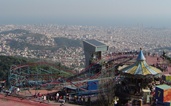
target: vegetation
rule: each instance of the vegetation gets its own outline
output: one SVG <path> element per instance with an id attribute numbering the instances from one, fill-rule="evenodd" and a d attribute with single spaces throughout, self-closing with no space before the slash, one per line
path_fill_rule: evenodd
<path id="1" fill-rule="evenodd" d="M 8 77 L 8 73 L 12 65 L 22 65 L 20 64 L 24 65 L 22 64 L 34 63 L 38 61 L 39 60 L 34 59 L 30 59 L 21 57 L 17 57 L 5 56 L 0 56 L 0 81 L 2 80 L 6 80 Z M 36 67 L 43 68 L 41 69 L 47 70 L 51 70 L 52 72 L 55 71 L 53 72 L 58 72 L 60 76 L 61 75 L 64 75 L 65 73 L 65 71 L 71 70 L 71 69 L 67 67 L 62 65 L 59 63 L 48 63 L 50 64 L 54 64 L 54 66 L 46 65 L 44 65 L 34 66 L 30 68 L 36 71 Z"/>
<path id="2" fill-rule="evenodd" d="M 80 40 L 75 40 L 61 37 L 60 38 L 56 38 L 54 39 L 57 46 L 62 47 L 82 47 L 82 41 Z"/>
<path id="3" fill-rule="evenodd" d="M 55 44 L 55 46 L 51 47 L 53 46 L 45 46 L 41 45 L 41 41 L 43 45 L 44 43 L 44 41 L 48 40 L 47 36 L 43 34 L 33 33 L 26 30 L 20 29 L 14 29 L 16 30 L 4 31 L 0 33 L 1 37 L 2 35 L 4 36 L 8 34 L 14 34 L 18 35 L 17 38 L 19 40 L 13 39 L 8 40 L 7 45 L 9 45 L 11 48 L 23 50 L 24 48 L 28 47 L 28 49 L 35 50 L 56 50 L 60 48 L 64 48 L 63 49 L 70 47 L 82 47 L 82 42 L 83 41 L 79 40 L 70 39 L 62 37 L 58 38 L 59 37 L 54 38 Z M 40 42 L 40 45 L 38 45 L 31 42 Z M 33 41 L 28 42 L 28 38 Z"/>
<path id="4" fill-rule="evenodd" d="M 11 33 L 12 34 L 26 34 L 31 33 L 29 31 L 21 29 L 16 29 L 14 30 L 4 31 L 0 33 L 0 36 L 2 34 L 6 35 Z"/>
<path id="5" fill-rule="evenodd" d="M 13 40 L 12 39 L 9 43 L 10 47 L 13 48 L 22 50 L 27 47 L 29 48 L 27 49 L 34 50 L 47 50 L 51 48 L 49 47 L 44 46 L 29 44 L 31 43 L 21 42 L 20 42 Z"/>
<path id="6" fill-rule="evenodd" d="M 45 35 L 36 33 L 25 33 L 27 34 L 22 34 L 24 35 L 17 37 L 20 39 L 26 40 L 28 38 L 26 37 L 31 37 L 35 39 L 33 40 L 40 40 L 41 38 L 45 38 L 46 40 L 47 37 Z"/>
<path id="7" fill-rule="evenodd" d="M 115 83 L 113 79 L 111 80 L 108 81 L 108 82 L 101 84 L 101 86 L 100 90 L 103 90 L 101 91 L 103 92 L 99 93 L 97 101 L 97 105 L 95 106 L 114 106 L 114 101 L 115 103 L 114 99 L 115 101 Z"/>
<path id="8" fill-rule="evenodd" d="M 22 50 L 27 47 L 29 48 L 27 49 L 34 50 L 56 50 L 60 48 L 64 48 L 64 50 L 67 46 L 67 48 L 70 47 L 82 47 L 82 43 L 81 40 L 75 40 L 64 38 L 55 38 L 54 41 L 55 39 L 56 46 L 50 47 L 52 46 L 47 46 L 35 45 L 30 43 L 24 42 L 19 42 L 15 40 L 10 40 L 9 45 L 11 48 L 19 49 Z M 23 39 L 26 37 L 21 36 L 23 37 L 19 37 Z M 38 38 L 39 34 L 36 39 L 38 39 L 40 38 Z M 41 34 L 40 37 L 42 36 Z M 32 34 L 31 36 L 33 36 Z"/>
<path id="9" fill-rule="evenodd" d="M 0 56 L 0 80 L 4 80 L 7 79 L 8 75 L 8 71 L 10 70 L 11 65 L 13 65 L 16 64 L 14 65 L 24 64 L 28 62 L 28 60 L 26 58 L 18 57 L 2 56 Z"/>

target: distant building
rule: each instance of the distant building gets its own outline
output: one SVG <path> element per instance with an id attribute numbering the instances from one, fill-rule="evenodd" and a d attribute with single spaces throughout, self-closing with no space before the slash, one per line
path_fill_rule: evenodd
<path id="1" fill-rule="evenodd" d="M 87 67 L 91 64 L 93 59 L 101 59 L 102 51 L 107 51 L 108 50 L 108 46 L 106 45 L 105 44 L 93 39 L 89 40 L 84 40 L 83 42 L 85 57 L 85 67 Z"/>

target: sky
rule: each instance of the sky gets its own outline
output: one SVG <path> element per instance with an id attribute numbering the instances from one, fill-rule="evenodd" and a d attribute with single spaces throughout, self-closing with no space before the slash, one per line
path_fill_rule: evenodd
<path id="1" fill-rule="evenodd" d="M 106 26 L 115 25 L 136 25 L 138 24 L 148 26 L 159 26 L 164 27 L 171 26 L 171 0 L 1 0 L 0 3 L 0 24 L 36 24 L 43 23 L 62 24 L 85 25 L 108 25 Z"/>

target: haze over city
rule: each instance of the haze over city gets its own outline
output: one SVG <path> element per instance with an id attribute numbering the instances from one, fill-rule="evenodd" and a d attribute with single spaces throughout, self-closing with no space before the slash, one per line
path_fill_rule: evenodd
<path id="1" fill-rule="evenodd" d="M 8 24 L 38 24 L 42 23 L 44 24 L 51 23 L 49 24 L 82 25 L 90 25 L 113 26 L 134 26 L 138 24 L 139 24 L 150 27 L 169 27 L 171 26 L 170 22 L 171 16 L 170 12 L 171 8 L 171 1 L 169 0 L 163 0 L 165 1 L 157 0 L 144 0 L 140 1 L 136 0 L 84 0 L 15 0 L 9 1 L 11 0 L 3 0 L 0 4 L 0 23 L 1 25 Z"/>

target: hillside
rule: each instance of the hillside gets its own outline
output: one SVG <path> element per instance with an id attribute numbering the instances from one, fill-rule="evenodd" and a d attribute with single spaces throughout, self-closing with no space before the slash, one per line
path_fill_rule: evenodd
<path id="1" fill-rule="evenodd" d="M 17 30 L 4 31 L 0 33 L 0 36 L 5 36 L 9 34 L 13 34 L 17 36 L 15 36 L 10 38 L 10 40 L 8 39 L 6 39 L 7 43 L 6 45 L 10 46 L 10 48 L 23 50 L 23 49 L 27 47 L 28 49 L 33 50 L 56 50 L 60 48 L 78 47 L 82 47 L 82 42 L 81 40 L 77 40 L 71 39 L 61 37 L 57 38 L 59 37 L 53 38 L 49 38 L 45 35 L 43 34 L 33 33 L 29 31 L 21 29 L 15 29 Z M 49 42 L 49 45 L 44 45 L 47 44 L 48 44 Z"/>
<path id="2" fill-rule="evenodd" d="M 20 57 L 4 56 L 0 56 L 0 81 L 2 80 L 6 80 L 8 76 L 8 73 L 12 65 L 17 65 L 26 64 L 39 62 L 41 60 L 35 59 L 33 59 Z M 65 66 L 59 63 L 52 62 L 49 64 L 54 64 L 55 67 L 59 67 L 59 69 L 57 69 L 49 65 L 42 65 L 41 68 L 47 70 L 52 70 L 56 72 L 59 70 L 67 71 L 68 70 L 72 70 L 72 69 Z M 35 69 L 35 72 L 37 68 L 34 67 L 41 67 L 39 66 L 34 66 L 33 65 L 32 70 Z M 43 61 L 42 59 L 41 61 Z"/>
<path id="3" fill-rule="evenodd" d="M 16 30 L 12 30 L 0 32 L 0 35 L 4 34 L 2 35 L 13 34 L 26 34 L 31 33 L 29 31 L 21 29 L 14 29 Z"/>
<path id="4" fill-rule="evenodd" d="M 7 78 L 8 72 L 10 69 L 11 65 L 13 65 L 16 64 L 14 65 L 24 64 L 30 61 L 30 62 L 33 60 L 29 60 L 25 58 L 18 57 L 4 56 L 0 56 L 0 80 L 5 80 Z"/>
<path id="5" fill-rule="evenodd" d="M 54 38 L 56 45 L 60 47 L 82 47 L 82 41 L 80 40 L 76 40 L 65 38 L 59 37 L 61 38 Z"/>

